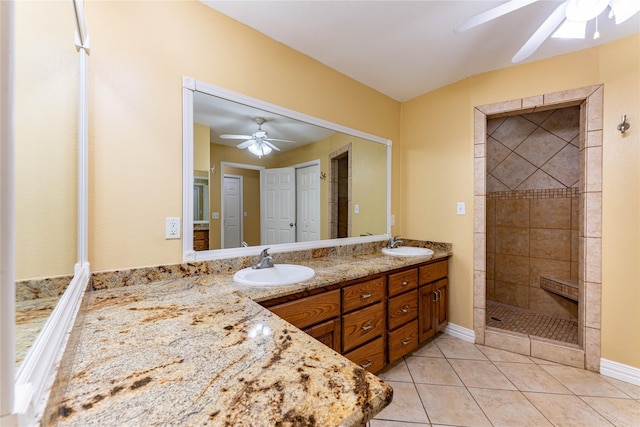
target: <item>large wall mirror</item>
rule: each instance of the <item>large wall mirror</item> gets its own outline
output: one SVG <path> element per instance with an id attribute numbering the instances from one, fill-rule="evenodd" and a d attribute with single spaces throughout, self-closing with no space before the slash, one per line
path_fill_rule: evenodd
<path id="1" fill-rule="evenodd" d="M 183 107 L 184 211 L 183 246 L 185 261 L 212 259 L 254 253 L 267 246 L 275 251 L 325 246 L 354 241 L 370 241 L 386 239 L 390 231 L 390 167 L 391 141 L 305 115 L 184 77 L 183 84 Z"/>

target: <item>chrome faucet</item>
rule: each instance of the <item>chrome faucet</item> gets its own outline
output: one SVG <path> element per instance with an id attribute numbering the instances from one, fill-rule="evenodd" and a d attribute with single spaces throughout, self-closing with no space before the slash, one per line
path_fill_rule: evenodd
<path id="1" fill-rule="evenodd" d="M 405 242 L 403 240 L 399 240 L 397 239 L 401 236 L 392 236 L 390 239 L 387 247 L 391 249 L 397 248 L 399 245 L 400 244 Z"/>
<path id="2" fill-rule="evenodd" d="M 273 257 L 268 254 L 268 250 L 271 248 L 265 248 L 261 253 L 259 259 L 257 263 L 251 266 L 252 269 L 259 269 L 270 268 L 274 267 L 273 258 Z"/>

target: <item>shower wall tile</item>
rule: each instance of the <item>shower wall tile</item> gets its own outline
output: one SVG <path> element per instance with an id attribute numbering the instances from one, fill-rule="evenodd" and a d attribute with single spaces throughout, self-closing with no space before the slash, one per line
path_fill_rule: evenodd
<path id="1" fill-rule="evenodd" d="M 529 256 L 529 228 L 501 227 L 496 227 L 496 243 L 495 250 L 496 254 L 502 254 L 524 256 Z"/>
<path id="2" fill-rule="evenodd" d="M 525 190 L 548 189 L 561 189 L 565 187 L 561 182 L 555 179 L 545 172 L 540 169 L 538 169 L 528 178 L 521 184 L 516 188 L 519 190 Z"/>
<path id="3" fill-rule="evenodd" d="M 549 315 L 564 319 L 577 320 L 578 312 L 578 306 L 577 302 L 572 301 L 563 297 L 539 288 L 529 287 L 529 308 Z"/>
<path id="4" fill-rule="evenodd" d="M 499 254 L 495 254 L 495 276 L 496 280 L 522 285 L 528 286 L 529 282 L 529 257 L 518 256 Z"/>
<path id="5" fill-rule="evenodd" d="M 597 130 L 599 131 L 595 131 L 587 132 L 586 143 L 586 147 L 591 147 L 602 146 L 602 130 Z"/>
<path id="6" fill-rule="evenodd" d="M 487 264 L 486 271 L 487 279 L 495 279 L 495 253 L 493 252 L 487 252 Z"/>
<path id="7" fill-rule="evenodd" d="M 554 110 L 544 110 L 546 111 L 541 111 L 532 113 L 522 114 L 523 117 L 532 122 L 538 125 L 541 125 L 544 121 L 548 119 L 551 114 L 553 114 Z"/>
<path id="8" fill-rule="evenodd" d="M 531 200 L 527 199 L 503 199 L 499 200 L 495 200 L 495 222 L 496 226 L 505 227 L 529 227 L 530 221 L 530 204 Z"/>
<path id="9" fill-rule="evenodd" d="M 512 152 L 509 149 L 493 138 L 489 136 L 487 139 L 487 171 L 491 172 Z"/>
<path id="10" fill-rule="evenodd" d="M 486 121 L 486 131 L 488 135 L 489 135 L 493 134 L 498 127 L 508 118 L 506 117 L 502 117 L 498 118 L 488 119 Z"/>
<path id="11" fill-rule="evenodd" d="M 579 180 L 579 149 L 575 146 L 571 144 L 566 144 L 558 153 L 545 164 L 541 166 L 542 170 L 562 183 L 565 187 L 572 187 L 576 186 Z"/>
<path id="12" fill-rule="evenodd" d="M 579 135 L 579 128 L 575 124 L 579 124 L 580 116 L 579 108 L 562 108 L 553 110 L 553 112 L 541 125 L 542 128 L 563 139 L 564 141 L 569 142 Z"/>
<path id="13" fill-rule="evenodd" d="M 523 308 L 528 308 L 529 302 L 529 287 L 527 286 L 517 284 L 508 282 L 504 282 L 496 280 L 495 283 L 495 301 L 506 304 L 517 306 Z"/>
<path id="14" fill-rule="evenodd" d="M 492 134 L 493 138 L 501 142 L 511 150 L 515 150 L 537 127 L 535 124 L 527 120 L 521 116 L 509 116 Z"/>
<path id="15" fill-rule="evenodd" d="M 578 231 L 576 230 L 571 230 L 571 262 L 579 262 L 579 242 Z"/>
<path id="16" fill-rule="evenodd" d="M 568 261 L 571 260 L 571 230 L 544 229 L 532 228 L 530 231 L 530 257 Z"/>
<path id="17" fill-rule="evenodd" d="M 518 154 L 536 166 L 541 167 L 566 146 L 566 142 L 557 136 L 540 128 L 536 128 L 514 151 Z"/>
<path id="18" fill-rule="evenodd" d="M 572 198 L 571 201 L 571 229 L 574 230 L 578 231 L 580 227 L 579 216 L 580 198 Z"/>
<path id="19" fill-rule="evenodd" d="M 599 328 L 601 323 L 601 283 L 584 282 L 584 295 L 585 303 L 589 310 L 585 312 L 585 317 L 584 322 L 585 326 L 593 328 Z"/>
<path id="20" fill-rule="evenodd" d="M 539 277 L 542 275 L 558 279 L 571 279 L 571 263 L 566 261 L 553 260 L 549 259 L 531 258 L 530 261 L 530 287 L 539 287 Z"/>
<path id="21" fill-rule="evenodd" d="M 531 211 L 531 220 L 530 224 L 532 228 L 567 229 L 571 229 L 571 207 L 573 198 L 555 198 L 553 199 L 534 199 L 530 201 Z"/>
<path id="22" fill-rule="evenodd" d="M 586 149 L 586 166 L 590 173 L 585 178 L 585 192 L 600 192 L 602 189 L 602 147 L 592 147 Z"/>
<path id="23" fill-rule="evenodd" d="M 566 343 L 559 345 L 550 340 L 547 340 L 531 336 L 531 351 L 530 356 L 543 359 L 557 362 L 566 365 L 584 369 L 584 352 L 578 348 L 572 349 L 567 346 Z"/>
<path id="24" fill-rule="evenodd" d="M 586 223 L 585 236 L 590 237 L 602 237 L 601 229 L 602 230 L 601 214 L 602 206 L 602 196 L 600 191 L 595 193 L 586 193 L 585 196 Z"/>
<path id="25" fill-rule="evenodd" d="M 515 189 L 537 170 L 535 166 L 517 154 L 513 152 L 493 170 L 491 174 L 510 189 Z M 489 189 L 489 191 L 494 191 L 493 189 Z"/>

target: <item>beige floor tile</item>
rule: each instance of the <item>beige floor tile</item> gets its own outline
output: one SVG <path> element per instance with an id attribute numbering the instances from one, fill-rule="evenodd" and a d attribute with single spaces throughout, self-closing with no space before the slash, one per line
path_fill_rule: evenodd
<path id="1" fill-rule="evenodd" d="M 551 423 L 558 427 L 570 427 L 593 426 L 603 427 L 612 425 L 592 408 L 579 398 L 573 395 L 566 395 L 535 393 L 525 392 L 524 395 Z"/>
<path id="2" fill-rule="evenodd" d="M 600 374 L 573 367 L 565 366 L 553 366 L 545 365 L 541 367 L 550 374 L 571 391 L 577 395 L 584 396 L 626 398 L 630 397 L 602 378 Z"/>
<path id="3" fill-rule="evenodd" d="M 546 419 L 525 397 L 521 392 L 508 390 L 497 390 L 470 388 L 469 390 L 484 412 L 491 422 L 496 426 L 513 426 L 524 427 L 529 426 L 534 427 L 553 426 Z"/>
<path id="4" fill-rule="evenodd" d="M 382 371 L 376 374 L 377 376 L 386 381 L 412 382 L 413 380 L 404 359 L 401 359 L 388 366 Z"/>
<path id="5" fill-rule="evenodd" d="M 584 397 L 581 399 L 597 411 L 611 422 L 618 427 L 636 427 L 640 426 L 640 403 L 632 399 L 623 399 L 596 397 Z"/>
<path id="6" fill-rule="evenodd" d="M 444 385 L 462 386 L 462 383 L 449 363 L 446 359 L 419 357 L 407 357 L 406 362 L 412 378 L 415 383 L 420 383 Z"/>
<path id="7" fill-rule="evenodd" d="M 398 421 L 378 420 L 375 419 L 370 421 L 368 427 L 430 427 L 432 424 L 416 423 L 411 423 Z"/>
<path id="8" fill-rule="evenodd" d="M 396 382 L 388 381 L 387 383 L 394 389 L 394 395 L 391 404 L 381 411 L 375 418 L 378 420 L 386 420 L 407 422 L 424 423 L 429 424 L 429 420 L 414 384 L 410 383 Z"/>
<path id="9" fill-rule="evenodd" d="M 602 379 L 603 379 L 622 391 L 633 399 L 640 400 L 640 386 L 635 385 L 619 380 L 609 377 L 602 375 Z"/>
<path id="10" fill-rule="evenodd" d="M 466 360 L 451 359 L 449 362 L 464 384 L 468 387 L 485 388 L 509 390 L 516 390 L 516 388 L 490 361 Z"/>
<path id="11" fill-rule="evenodd" d="M 534 357 L 530 357 L 531 360 L 535 363 L 539 365 L 551 365 L 562 366 L 559 363 L 543 359 L 541 359 Z"/>
<path id="12" fill-rule="evenodd" d="M 542 392 L 547 393 L 570 394 L 572 393 L 565 387 L 557 380 L 538 365 L 525 364 L 521 363 L 498 362 L 494 362 L 495 366 L 521 391 Z"/>
<path id="13" fill-rule="evenodd" d="M 491 426 L 491 424 L 473 398 L 465 387 L 444 386 L 421 384 L 415 384 L 421 399 L 426 409 L 432 423 L 459 426 L 472 426 L 476 427 Z"/>
<path id="14" fill-rule="evenodd" d="M 475 344 L 453 338 L 437 338 L 435 341 L 438 347 L 445 357 L 449 359 L 458 359 L 481 360 L 488 360 L 481 351 L 476 348 Z"/>
<path id="15" fill-rule="evenodd" d="M 530 357 L 495 348 L 479 345 L 475 346 L 490 360 L 496 362 L 505 362 L 528 363 L 534 363 Z"/>
<path id="16" fill-rule="evenodd" d="M 444 358 L 444 356 L 436 344 L 434 340 L 432 340 L 427 342 L 422 345 L 417 349 L 410 354 L 410 355 L 427 357 L 431 357 Z"/>

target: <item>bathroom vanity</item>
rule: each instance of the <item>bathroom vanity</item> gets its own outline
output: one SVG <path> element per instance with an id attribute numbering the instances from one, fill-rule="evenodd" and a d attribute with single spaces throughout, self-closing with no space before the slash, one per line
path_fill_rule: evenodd
<path id="1" fill-rule="evenodd" d="M 417 346 L 422 322 L 420 292 L 443 278 L 428 281 L 435 266 L 443 273 L 452 250 L 449 244 L 431 244 L 436 253 L 431 257 L 394 257 L 382 255 L 376 244 L 274 254 L 275 262 L 305 265 L 316 270 L 313 279 L 287 286 L 251 287 L 232 282 L 233 273 L 255 261 L 250 257 L 92 274 L 92 291 L 85 296 L 85 305 L 73 333 L 63 361 L 43 419 L 43 425 L 153 425 L 166 424 L 195 425 L 332 425 L 361 426 L 391 402 L 393 390 L 372 373 Z M 436 299 L 437 292 L 431 294 L 431 305 Z"/>

